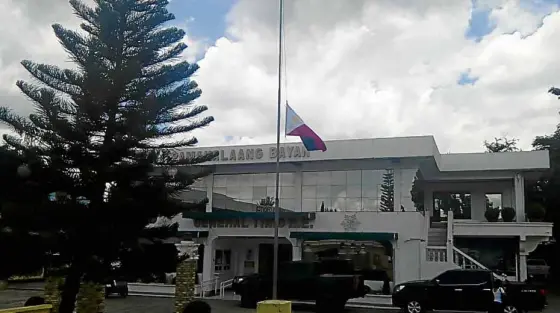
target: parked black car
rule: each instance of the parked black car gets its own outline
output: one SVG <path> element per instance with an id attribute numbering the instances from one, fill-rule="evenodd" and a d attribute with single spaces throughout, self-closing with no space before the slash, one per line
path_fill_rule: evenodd
<path id="1" fill-rule="evenodd" d="M 107 280 L 105 284 L 105 297 L 109 297 L 109 295 L 113 294 L 117 294 L 124 298 L 128 296 L 128 284 L 126 281 L 113 279 L 114 280 Z"/>
<path id="2" fill-rule="evenodd" d="M 504 312 L 512 313 L 543 310 L 546 305 L 546 290 L 530 283 L 499 281 L 490 270 L 462 270 L 458 269 L 444 272 L 432 280 L 412 281 L 401 284 L 394 287 L 392 296 L 393 306 L 399 307 L 408 313 L 419 313 L 428 310 L 463 311 L 479 311 L 488 312 L 492 306 L 494 301 L 493 288 L 501 283 L 506 292 L 503 300 Z"/>
<path id="3" fill-rule="evenodd" d="M 320 262 L 293 261 L 279 265 L 278 278 L 278 297 L 282 299 L 291 300 L 301 300 L 316 301 L 317 308 L 321 312 L 339 312 L 343 310 L 348 300 L 352 298 L 364 297 L 368 290 L 364 285 L 363 278 L 359 275 L 353 275 L 324 273 Z M 257 302 L 263 300 L 271 298 L 272 292 L 272 279 L 271 275 L 254 274 L 247 276 L 235 278 L 232 287 L 235 293 L 241 295 L 241 305 L 244 307 L 255 307 Z"/>

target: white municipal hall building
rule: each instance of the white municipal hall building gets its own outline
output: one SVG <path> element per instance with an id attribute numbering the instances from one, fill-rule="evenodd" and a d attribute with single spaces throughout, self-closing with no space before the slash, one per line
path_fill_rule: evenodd
<path id="1" fill-rule="evenodd" d="M 273 261 L 273 202 L 275 190 L 276 153 L 280 153 L 280 261 L 337 258 L 353 260 L 355 266 L 364 269 L 385 271 L 393 283 L 419 279 L 428 279 L 447 269 L 463 267 L 487 268 L 509 275 L 510 279 L 525 280 L 527 276 L 527 256 L 541 243 L 548 241 L 552 234 L 552 224 L 527 219 L 524 186 L 535 181 L 549 170 L 549 151 L 441 154 L 432 136 L 328 141 L 326 152 L 309 152 L 299 143 L 283 144 L 278 152 L 275 145 L 233 146 L 189 149 L 178 154 L 180 158 L 218 150 L 218 158 L 204 164 L 213 173 L 194 184 L 193 190 L 182 194 L 184 200 L 209 199 L 205 212 L 185 212 L 178 222 L 186 240 L 199 244 L 199 280 L 207 281 L 217 277 L 224 282 L 238 275 L 271 272 Z M 515 208 L 514 221 L 487 221 L 485 211 L 489 208 Z"/>

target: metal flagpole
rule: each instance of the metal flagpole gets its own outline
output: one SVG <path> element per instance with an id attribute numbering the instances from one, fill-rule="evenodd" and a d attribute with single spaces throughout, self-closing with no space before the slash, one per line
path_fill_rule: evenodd
<path id="1" fill-rule="evenodd" d="M 274 249 L 273 272 L 273 280 L 272 299 L 277 299 L 278 268 L 279 251 L 279 217 L 280 213 L 279 206 L 279 194 L 280 160 L 280 147 L 281 99 L 282 60 L 283 44 L 283 0 L 279 0 L 279 44 L 278 67 L 278 84 L 277 107 L 276 152 L 276 166 L 275 189 L 274 225 Z"/>

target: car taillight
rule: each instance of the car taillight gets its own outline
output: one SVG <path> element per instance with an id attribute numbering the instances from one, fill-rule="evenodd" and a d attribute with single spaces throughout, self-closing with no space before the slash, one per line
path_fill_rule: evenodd
<path id="1" fill-rule="evenodd" d="M 547 295 L 547 291 L 544 289 L 540 289 L 539 292 L 541 295 L 546 296 Z"/>

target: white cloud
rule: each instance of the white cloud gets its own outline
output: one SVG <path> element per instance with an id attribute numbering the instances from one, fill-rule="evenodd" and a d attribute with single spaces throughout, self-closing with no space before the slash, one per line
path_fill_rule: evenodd
<path id="1" fill-rule="evenodd" d="M 560 69 L 560 13 L 557 6 L 527 5 L 527 1 L 481 0 L 479 6 L 492 9 L 490 18 L 496 26 L 495 30 L 478 43 L 465 38 L 472 8 L 470 1 L 428 0 L 417 1 L 393 0 L 286 0 L 287 95 L 291 105 L 314 130 L 326 139 L 434 134 L 442 151 L 479 151 L 483 141 L 502 135 L 518 137 L 526 149 L 535 136 L 553 131 L 557 122 L 558 99 L 545 93 L 550 86 L 560 84 L 556 76 Z M 276 124 L 277 6 L 275 1 L 240 0 L 227 16 L 228 24 L 227 35 L 208 47 L 205 41 L 198 38 L 184 38 L 189 46 L 185 56 L 190 61 L 205 50 L 196 79 L 204 91 L 199 103 L 208 105 L 216 120 L 209 128 L 195 132 L 202 145 L 274 142 Z M 67 59 L 48 26 L 56 21 L 74 29 L 79 23 L 72 15 L 66 1 L 41 7 L 31 0 L 0 0 L 0 17 L 8 27 L 0 31 L 0 104 L 16 107 L 19 112 L 29 112 L 32 106 L 14 87 L 14 80 L 27 77 L 19 61 L 27 57 L 40 62 L 59 63 Z M 460 74 L 470 69 L 470 77 L 478 77 L 477 84 L 462 86 L 456 84 Z"/>
<path id="2" fill-rule="evenodd" d="M 524 148 L 529 148 L 534 136 L 552 131 L 558 121 L 556 112 L 560 103 L 546 92 L 550 86 L 560 84 L 556 76 L 560 62 L 556 57 L 560 51 L 560 14 L 557 7 L 538 10 L 517 1 L 487 1 L 485 5 L 493 10 L 490 17 L 497 28 L 478 44 L 465 38 L 472 8 L 469 1 L 415 1 L 388 1 L 286 0 L 286 28 L 289 101 L 307 123 L 326 139 L 357 137 L 377 137 L 434 134 L 442 151 L 480 151 L 484 140 L 503 135 L 516 136 Z M 222 38 L 205 54 L 197 79 L 204 91 L 200 102 L 208 105 L 217 121 L 211 126 L 197 134 L 203 145 L 226 143 L 226 135 L 236 136 L 233 143 L 274 142 L 276 98 L 277 7 L 268 1 L 241 0 L 229 15 L 228 39 Z M 459 75 L 469 69 L 473 77 L 479 78 L 474 86 L 457 86 Z M 543 22 L 541 18 L 553 11 Z"/>

